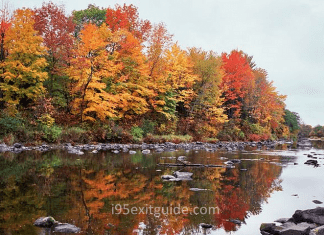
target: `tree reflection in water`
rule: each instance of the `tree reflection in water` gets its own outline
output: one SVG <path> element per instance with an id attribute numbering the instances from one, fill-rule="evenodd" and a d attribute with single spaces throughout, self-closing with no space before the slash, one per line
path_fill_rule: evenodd
<path id="1" fill-rule="evenodd" d="M 281 166 L 260 161 L 243 161 L 235 169 L 219 168 L 189 168 L 180 170 L 193 172 L 193 181 L 170 182 L 161 180 L 161 174 L 170 174 L 179 168 L 163 168 L 156 166 L 163 154 L 143 155 L 139 152 L 135 155 L 122 154 L 114 155 L 103 151 L 98 154 L 86 154 L 82 157 L 70 155 L 60 151 L 53 151 L 44 153 L 22 153 L 18 155 L 9 154 L 0 156 L 0 226 L 2 234 L 39 234 L 39 229 L 31 226 L 37 217 L 50 215 L 59 221 L 71 223 L 81 228 L 84 234 L 128 234 L 144 232 L 144 234 L 193 234 L 201 230 L 198 224 L 203 223 L 213 224 L 214 229 L 222 228 L 228 231 L 234 231 L 238 229 L 238 225 L 230 221 L 238 220 L 244 223 L 245 219 L 251 215 L 255 215 L 261 212 L 261 206 L 274 190 L 282 190 L 278 178 L 282 170 Z M 189 159 L 193 162 L 207 164 L 222 164 L 219 153 L 187 153 Z M 218 208 L 220 213 L 202 213 L 194 214 L 196 208 Z M 170 210 L 176 207 L 184 208 L 186 213 L 176 213 Z M 197 192 L 191 191 L 190 188 L 206 189 Z M 175 161 L 167 157 L 162 161 Z M 178 156 L 180 153 L 172 153 Z M 231 156 L 238 158 L 242 156 Z"/>

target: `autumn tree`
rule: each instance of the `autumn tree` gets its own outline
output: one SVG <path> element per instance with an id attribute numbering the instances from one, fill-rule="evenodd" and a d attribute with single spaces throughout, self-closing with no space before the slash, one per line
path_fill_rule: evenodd
<path id="1" fill-rule="evenodd" d="M 67 71 L 72 81 L 71 91 L 73 98 L 72 108 L 74 113 L 80 115 L 80 121 L 82 122 L 86 120 L 91 121 L 96 121 L 96 119 L 104 120 L 108 117 L 116 117 L 115 108 L 117 100 L 116 96 L 105 91 L 107 87 L 106 83 L 104 83 L 102 79 L 112 76 L 116 69 L 114 62 L 109 56 L 108 52 L 106 49 L 111 33 L 107 28 L 105 24 L 99 27 L 93 24 L 88 24 L 80 31 L 80 40 L 74 52 L 75 53 L 74 57 L 71 61 L 71 65 Z"/>
<path id="2" fill-rule="evenodd" d="M 160 97 L 166 103 L 160 103 L 164 105 L 158 111 L 165 115 L 169 119 L 173 117 L 177 112 L 181 115 L 188 115 L 189 104 L 196 95 L 193 89 L 195 82 L 198 81 L 199 77 L 193 73 L 192 67 L 193 67 L 192 61 L 191 61 L 186 52 L 181 49 L 178 44 L 174 44 L 170 49 L 166 51 L 165 56 L 165 70 L 159 80 Z"/>
<path id="3" fill-rule="evenodd" d="M 65 69 L 68 65 L 72 52 L 72 48 L 74 40 L 73 34 L 74 32 L 74 24 L 71 18 L 66 16 L 63 6 L 58 6 L 51 2 L 47 3 L 43 3 L 42 7 L 35 9 L 35 23 L 34 27 L 38 32 L 38 34 L 44 39 L 44 44 L 47 48 L 47 54 L 46 58 L 48 63 L 47 70 L 49 77 L 45 85 L 50 94 L 54 98 L 53 102 L 59 107 L 66 108 L 69 101 L 68 84 L 68 80 L 64 73 Z"/>
<path id="4" fill-rule="evenodd" d="M 223 91 L 223 96 L 225 100 L 224 107 L 227 114 L 229 118 L 239 118 L 240 116 L 243 103 L 243 98 L 247 92 L 247 88 L 253 80 L 253 75 L 252 70 L 246 57 L 242 51 L 233 50 L 230 54 L 224 53 L 222 55 L 222 60 L 223 64 L 222 67 L 225 73 L 220 87 Z"/>
<path id="5" fill-rule="evenodd" d="M 146 53 L 148 61 L 149 70 L 149 74 L 152 78 L 156 78 L 160 76 L 163 72 L 164 68 L 164 59 L 163 61 L 164 52 L 171 46 L 172 40 L 172 35 L 167 31 L 166 27 L 163 23 L 159 23 L 159 24 L 153 26 L 148 39 L 148 44 Z"/>
<path id="6" fill-rule="evenodd" d="M 118 30 L 122 29 L 126 30 L 134 35 L 137 39 L 141 41 L 141 42 L 147 39 L 148 34 L 151 28 L 151 23 L 147 20 L 140 20 L 137 8 L 133 4 L 129 5 L 123 4 L 125 5 L 121 6 L 117 4 L 115 7 L 115 9 L 111 8 L 107 8 L 106 17 L 106 22 L 108 27 L 114 32 L 118 31 Z"/>
<path id="7" fill-rule="evenodd" d="M 43 71 L 47 64 L 44 56 L 46 52 L 42 38 L 38 36 L 34 28 L 34 14 L 32 10 L 23 8 L 15 11 L 11 26 L 8 30 L 5 39 L 5 46 L 8 51 L 8 55 L 4 62 L 1 64 L 3 81 L 0 86 L 0 87 L 4 94 L 3 100 L 7 103 L 7 106 L 15 107 L 17 105 L 22 108 L 34 101 L 45 93 L 45 89 L 43 83 L 47 78 L 47 73 Z"/>
<path id="8" fill-rule="evenodd" d="M 190 105 L 190 115 L 193 119 L 193 124 L 196 128 L 196 132 L 204 133 L 205 135 L 216 136 L 217 132 L 222 124 L 227 120 L 227 116 L 224 114 L 224 110 L 222 106 L 224 100 L 220 97 L 222 92 L 218 89 L 224 75 L 224 73 L 221 68 L 222 63 L 221 58 L 211 51 L 207 52 L 197 48 L 191 48 L 189 51 L 189 55 L 193 63 L 193 70 L 195 74 L 199 76 L 200 79 L 196 82 L 193 88 L 196 94 L 196 96 Z"/>
<path id="9" fill-rule="evenodd" d="M 113 82 L 110 86 L 110 91 L 114 93 L 118 94 L 119 100 L 116 107 L 120 118 L 126 118 L 128 123 L 131 118 L 134 122 L 147 112 L 148 112 L 149 108 L 148 102 L 154 95 L 153 85 L 148 75 L 148 67 L 146 63 L 146 59 L 142 51 L 142 47 L 139 40 L 130 33 L 124 30 L 124 35 L 118 43 L 120 47 L 117 53 L 115 53 L 116 58 L 121 69 L 114 74 Z"/>

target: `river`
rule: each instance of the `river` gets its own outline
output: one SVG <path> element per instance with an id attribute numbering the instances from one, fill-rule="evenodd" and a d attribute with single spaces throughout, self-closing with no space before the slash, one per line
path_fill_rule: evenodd
<path id="1" fill-rule="evenodd" d="M 0 234 L 13 235 L 31 235 L 52 234 L 51 230 L 35 227 L 32 223 L 38 218 L 44 216 L 53 216 L 57 221 L 73 224 L 81 229 L 81 234 L 222 234 L 249 235 L 260 234 L 259 228 L 261 223 L 273 221 L 280 218 L 290 218 L 296 209 L 310 209 L 319 206 L 313 200 L 324 201 L 324 191 L 322 186 L 324 182 L 324 157 L 323 142 L 316 142 L 314 147 L 305 149 L 289 149 L 285 146 L 280 146 L 274 150 L 265 150 L 249 149 L 237 152 L 192 150 L 188 151 L 182 150 L 168 152 L 143 154 L 138 149 L 136 154 L 122 153 L 115 154 L 109 151 L 100 151 L 96 153 L 87 152 L 83 155 L 73 155 L 64 150 L 54 150 L 45 152 L 33 151 L 26 151 L 16 154 L 10 152 L 0 153 Z M 189 164 L 223 165 L 231 159 L 241 159 L 231 167 L 170 167 L 167 163 L 173 164 L 185 161 Z M 169 181 L 161 179 L 161 175 L 171 175 L 176 171 L 193 173 L 190 180 Z M 318 159 L 319 167 L 303 164 L 308 158 L 309 153 Z M 213 225 L 210 229 L 201 228 L 201 223 Z M 180 162 L 178 156 L 184 156 Z"/>

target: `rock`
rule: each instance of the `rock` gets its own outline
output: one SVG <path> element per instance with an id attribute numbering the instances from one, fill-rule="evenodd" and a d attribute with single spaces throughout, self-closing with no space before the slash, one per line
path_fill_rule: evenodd
<path id="1" fill-rule="evenodd" d="M 320 226 L 320 227 L 315 228 L 310 231 L 309 235 L 324 235 L 324 226 Z"/>
<path id="2" fill-rule="evenodd" d="M 229 219 L 229 222 L 231 222 L 238 225 L 241 225 L 243 222 L 237 219 Z"/>
<path id="3" fill-rule="evenodd" d="M 308 158 L 317 159 L 317 157 L 315 157 L 310 154 L 307 155 Z"/>
<path id="4" fill-rule="evenodd" d="M 312 202 L 316 204 L 322 204 L 324 203 L 318 200 L 313 200 Z"/>
<path id="5" fill-rule="evenodd" d="M 203 191 L 209 191 L 209 189 L 193 188 L 191 188 L 188 190 L 196 192 Z"/>
<path id="6" fill-rule="evenodd" d="M 22 144 L 18 143 L 16 143 L 12 145 L 14 146 L 12 147 L 17 148 L 22 148 Z"/>
<path id="7" fill-rule="evenodd" d="M 51 227 L 56 223 L 57 223 L 53 217 L 49 216 L 50 217 L 41 217 L 37 219 L 34 223 L 35 226 L 42 227 L 50 228 Z"/>
<path id="8" fill-rule="evenodd" d="M 5 144 L 0 144 L 0 152 L 4 152 L 8 151 L 8 146 Z"/>
<path id="9" fill-rule="evenodd" d="M 209 229 L 213 227 L 213 225 L 204 223 L 200 223 L 200 226 L 204 229 Z"/>
<path id="10" fill-rule="evenodd" d="M 179 161 L 183 161 L 187 159 L 187 157 L 185 156 L 180 156 L 176 159 Z"/>
<path id="11" fill-rule="evenodd" d="M 165 150 L 162 148 L 158 148 L 154 150 L 157 152 L 163 152 Z"/>
<path id="12" fill-rule="evenodd" d="M 97 151 L 96 149 L 91 152 L 94 153 L 94 154 L 99 152 L 98 151 L 98 149 Z"/>
<path id="13" fill-rule="evenodd" d="M 177 178 L 175 176 L 171 175 L 163 175 L 160 177 L 164 180 L 174 180 Z"/>
<path id="14" fill-rule="evenodd" d="M 77 227 L 74 225 L 73 225 L 66 223 L 60 223 L 56 225 L 55 224 L 54 231 L 54 232 L 69 233 L 77 233 L 81 231 L 81 229 Z"/>
<path id="15" fill-rule="evenodd" d="M 320 166 L 319 165 L 317 160 L 307 160 L 304 164 L 312 165 L 318 167 L 316 166 Z"/>
<path id="16" fill-rule="evenodd" d="M 150 150 L 148 149 L 144 149 L 143 151 L 142 149 L 142 154 L 149 154 L 150 152 Z"/>
<path id="17" fill-rule="evenodd" d="M 224 161 L 224 164 L 229 165 L 234 165 L 234 162 L 230 161 L 226 161 L 225 163 Z"/>
<path id="18" fill-rule="evenodd" d="M 306 223 L 305 222 L 296 224 L 291 222 L 287 222 L 280 226 L 277 226 L 274 231 L 275 231 L 275 233 L 282 235 L 302 235 L 309 234 L 309 233 L 311 229 L 310 224 Z"/>
<path id="19" fill-rule="evenodd" d="M 276 226 L 276 224 L 274 223 L 263 223 L 260 225 L 260 229 L 261 233 L 263 232 L 267 232 L 271 234 L 274 230 L 274 229 Z"/>
<path id="20" fill-rule="evenodd" d="M 116 154 L 120 153 L 119 152 L 119 150 L 113 150 L 112 152 Z"/>
<path id="21" fill-rule="evenodd" d="M 130 149 L 129 154 L 136 154 L 136 151 L 131 150 Z"/>
<path id="22" fill-rule="evenodd" d="M 304 210 L 296 210 L 293 216 L 294 222 L 297 223 L 303 222 L 314 223 L 321 225 L 324 225 L 324 208 L 322 207 L 318 207 L 314 209 Z"/>
<path id="23" fill-rule="evenodd" d="M 177 171 L 173 174 L 176 178 L 187 179 L 191 179 L 191 177 L 193 174 L 194 173 L 188 172 L 183 172 Z"/>

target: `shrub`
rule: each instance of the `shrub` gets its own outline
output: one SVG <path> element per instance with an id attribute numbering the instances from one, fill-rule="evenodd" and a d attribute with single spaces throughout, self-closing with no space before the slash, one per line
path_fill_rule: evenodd
<path id="1" fill-rule="evenodd" d="M 53 143 L 58 141 L 60 137 L 62 132 L 62 128 L 55 125 L 49 127 L 45 125 L 43 125 L 43 137 L 45 141 Z"/>
<path id="2" fill-rule="evenodd" d="M 155 133 L 154 132 L 154 128 L 155 130 L 156 123 L 149 120 L 147 120 L 145 119 L 142 124 L 141 127 L 141 128 L 143 131 L 143 136 L 148 136 L 146 135 L 150 133 L 151 134 Z"/>
<path id="3" fill-rule="evenodd" d="M 10 133 L 17 132 L 19 129 L 24 128 L 24 124 L 22 120 L 20 118 L 8 116 L 4 116 L 6 117 L 0 118 L 0 133 L 1 135 L 5 135 Z"/>
<path id="4" fill-rule="evenodd" d="M 89 142 L 89 136 L 86 130 L 83 129 L 79 127 L 72 127 L 63 131 L 61 137 L 62 141 L 66 142 L 70 142 L 85 143 Z"/>
<path id="5" fill-rule="evenodd" d="M 143 134 L 144 132 L 141 128 L 137 126 L 133 126 L 131 129 L 131 134 L 133 138 L 133 140 L 137 142 L 141 140 L 143 138 Z"/>

